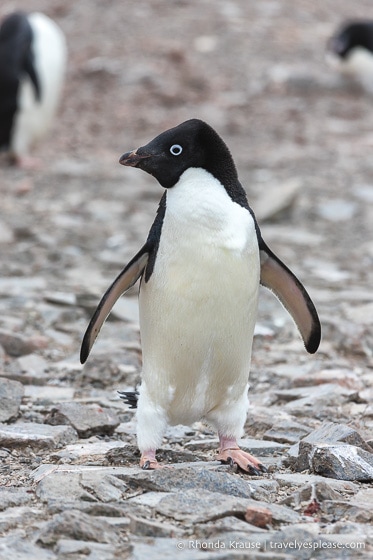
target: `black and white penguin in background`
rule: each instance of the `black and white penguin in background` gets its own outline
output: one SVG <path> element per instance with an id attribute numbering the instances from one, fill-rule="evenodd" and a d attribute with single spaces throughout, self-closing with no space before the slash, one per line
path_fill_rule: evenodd
<path id="1" fill-rule="evenodd" d="M 120 164 L 139 168 L 154 176 L 165 190 L 155 220 L 144 245 L 123 270 L 104 295 L 86 331 L 81 350 L 81 362 L 85 362 L 102 325 L 117 299 L 141 277 L 139 298 L 143 369 L 137 412 L 137 435 L 142 467 L 153 469 L 159 466 L 155 456 L 167 425 L 190 424 L 203 418 L 216 428 L 220 443 L 217 459 L 235 464 L 250 474 L 258 474 L 266 469 L 257 459 L 239 448 L 237 439 L 241 437 L 248 409 L 248 381 L 260 283 L 273 291 L 292 315 L 299 329 L 308 352 L 315 353 L 319 345 L 321 331 L 317 312 L 305 289 L 293 274 L 265 244 L 243 188 L 240 184 L 234 162 L 228 148 L 216 132 L 203 121 L 192 119 L 161 134 L 145 146 L 120 157 Z"/>
<path id="2" fill-rule="evenodd" d="M 66 45 L 63 33 L 51 19 L 40 13 L 26 14 L 22 12 L 16 12 L 4 18 L 0 28 L 0 150 L 8 152 L 18 165 L 25 167 L 32 167 L 37 163 L 30 155 L 30 150 L 36 141 L 46 133 L 56 112 L 63 84 L 66 62 Z"/>
<path id="3" fill-rule="evenodd" d="M 353 79 L 362 85 L 368 92 L 373 93 L 373 20 L 357 20 L 345 22 L 329 40 L 327 46 L 326 58 L 328 63 L 344 75 Z"/>

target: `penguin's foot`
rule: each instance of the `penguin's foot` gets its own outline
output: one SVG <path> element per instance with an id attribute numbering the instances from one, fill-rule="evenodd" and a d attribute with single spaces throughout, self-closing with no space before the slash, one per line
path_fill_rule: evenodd
<path id="1" fill-rule="evenodd" d="M 237 465 L 239 469 L 252 475 L 258 476 L 267 471 L 266 467 L 252 455 L 240 449 L 235 440 L 224 438 L 220 438 L 220 448 L 217 457 L 217 459 L 232 466 Z"/>
<path id="2" fill-rule="evenodd" d="M 155 457 L 155 450 L 150 450 L 143 453 L 142 453 L 140 461 L 140 467 L 145 470 L 154 470 L 160 468 L 162 468 L 162 465 L 160 465 Z"/>
<path id="3" fill-rule="evenodd" d="M 41 160 L 37 158 L 31 156 L 25 155 L 21 156 L 17 154 L 14 158 L 15 163 L 20 169 L 31 171 L 40 169 L 42 166 Z"/>

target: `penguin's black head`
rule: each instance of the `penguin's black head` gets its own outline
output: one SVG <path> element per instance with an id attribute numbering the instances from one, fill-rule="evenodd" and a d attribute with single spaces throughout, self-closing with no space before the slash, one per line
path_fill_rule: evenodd
<path id="1" fill-rule="evenodd" d="M 146 145 L 134 151 L 125 153 L 118 161 L 123 165 L 137 167 L 154 176 L 164 188 L 171 188 L 176 184 L 183 173 L 189 168 L 202 168 L 208 171 L 213 175 L 226 187 L 238 181 L 236 169 L 231 155 L 228 148 L 218 134 L 206 123 L 197 119 L 192 119 L 166 131 L 159 135 Z"/>
<path id="2" fill-rule="evenodd" d="M 341 58 L 345 59 L 353 49 L 358 48 L 358 47 L 367 49 L 373 53 L 373 21 L 369 20 L 364 21 L 356 21 L 346 22 L 333 37 L 329 40 L 328 49 Z"/>

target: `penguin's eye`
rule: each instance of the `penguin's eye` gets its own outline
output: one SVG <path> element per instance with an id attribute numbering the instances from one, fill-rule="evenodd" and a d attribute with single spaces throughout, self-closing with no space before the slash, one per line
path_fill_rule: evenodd
<path id="1" fill-rule="evenodd" d="M 183 150 L 182 146 L 178 144 L 173 144 L 170 149 L 170 153 L 175 156 L 179 156 L 182 152 Z"/>

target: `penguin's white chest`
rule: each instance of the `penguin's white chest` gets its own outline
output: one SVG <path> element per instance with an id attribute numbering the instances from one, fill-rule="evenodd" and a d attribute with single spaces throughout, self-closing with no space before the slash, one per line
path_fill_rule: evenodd
<path id="1" fill-rule="evenodd" d="M 259 280 L 259 253 L 254 221 L 248 210 L 233 202 L 221 184 L 205 170 L 192 168 L 186 171 L 175 186 L 167 192 L 166 210 L 154 270 L 148 282 L 143 281 L 140 292 L 140 320 L 143 355 L 143 380 L 152 399 L 167 410 L 171 423 L 189 423 L 198 419 L 229 399 L 236 400 L 245 390 L 248 379 L 253 333 L 256 317 Z"/>

